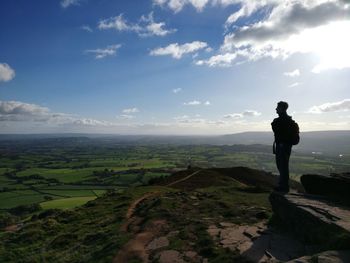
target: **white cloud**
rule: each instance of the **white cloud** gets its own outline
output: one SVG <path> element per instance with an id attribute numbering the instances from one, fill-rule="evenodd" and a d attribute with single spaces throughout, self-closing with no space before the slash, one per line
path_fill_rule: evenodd
<path id="1" fill-rule="evenodd" d="M 0 122 L 31 122 L 51 124 L 60 125 L 68 125 L 91 126 L 107 126 L 112 124 L 107 122 L 86 118 L 81 118 L 70 114 L 60 113 L 54 113 L 50 111 L 47 107 L 43 107 L 36 104 L 25 103 L 18 101 L 0 101 Z"/>
<path id="2" fill-rule="evenodd" d="M 336 102 L 329 102 L 318 106 L 314 106 L 309 109 L 309 113 L 321 113 L 330 112 L 349 111 L 350 109 L 350 99 L 344 99 L 344 100 Z"/>
<path id="3" fill-rule="evenodd" d="M 72 121 L 72 124 L 82 126 L 108 126 L 112 125 L 111 123 L 88 118 L 80 118 L 82 119 L 77 119 Z"/>
<path id="4" fill-rule="evenodd" d="M 185 104 L 183 105 L 190 106 L 195 106 L 200 105 L 203 103 L 197 100 L 193 100 L 193 101 L 183 103 Z"/>
<path id="5" fill-rule="evenodd" d="M 215 66 L 224 67 L 231 66 L 233 61 L 234 61 L 237 56 L 237 54 L 233 53 L 224 53 L 226 54 L 221 54 L 213 56 L 206 60 L 200 60 L 196 61 L 195 65 L 206 65 L 210 67 L 217 67 Z"/>
<path id="6" fill-rule="evenodd" d="M 61 6 L 64 8 L 66 8 L 72 5 L 79 5 L 80 0 L 62 0 L 61 2 Z"/>
<path id="7" fill-rule="evenodd" d="M 179 121 L 185 120 L 191 118 L 187 115 L 183 115 L 181 116 L 177 116 L 173 118 L 174 120 Z"/>
<path id="8" fill-rule="evenodd" d="M 257 111 L 253 110 L 246 110 L 241 113 L 237 113 L 227 114 L 223 116 L 226 119 L 241 119 L 245 117 L 256 117 L 261 115 L 261 113 Z"/>
<path id="9" fill-rule="evenodd" d="M 209 5 L 216 6 L 218 5 L 225 6 L 232 4 L 236 4 L 240 2 L 242 2 L 238 0 L 153 0 L 153 4 L 156 5 L 169 8 L 170 9 L 176 13 L 180 11 L 186 6 L 191 6 L 197 10 L 195 11 L 201 12 L 205 7 Z"/>
<path id="10" fill-rule="evenodd" d="M 124 19 L 122 14 L 118 15 L 120 16 L 112 17 L 108 19 L 101 20 L 98 24 L 98 28 L 102 30 L 110 29 L 114 29 L 118 31 L 129 31 L 127 30 L 133 31 L 137 29 L 132 26 L 133 25 L 128 25 L 126 20 Z"/>
<path id="11" fill-rule="evenodd" d="M 299 69 L 295 69 L 294 71 L 286 72 L 282 73 L 286 76 L 291 77 L 295 77 L 300 76 L 300 72 Z"/>
<path id="12" fill-rule="evenodd" d="M 278 0 L 273 1 L 269 0 L 271 1 L 225 1 L 228 2 L 234 3 L 232 2 L 240 3 L 241 7 L 239 10 L 231 14 L 227 19 L 225 25 L 227 27 L 233 24 L 238 20 L 243 17 L 248 17 L 251 15 L 260 8 L 266 5 L 268 5 L 272 4 Z"/>
<path id="13" fill-rule="evenodd" d="M 201 60 L 197 61 L 197 65 L 219 66 L 228 66 L 248 61 L 253 61 L 268 57 L 285 59 L 295 53 L 314 54 L 319 59 L 319 63 L 313 68 L 312 72 L 317 73 L 331 68 L 341 69 L 350 67 L 350 52 L 347 51 L 350 44 L 350 35 L 346 33 L 350 31 L 350 5 L 341 0 L 288 0 L 284 1 L 276 0 L 246 1 L 240 0 L 213 0 L 209 2 L 213 5 L 219 4 L 224 6 L 232 4 L 239 4 L 240 8 L 227 19 L 226 24 L 226 30 L 229 30 L 229 25 L 234 25 L 231 31 L 225 35 L 223 44 L 217 54 L 206 60 Z M 255 14 L 259 12 L 260 20 L 247 19 L 246 24 L 237 26 L 236 21 L 241 18 L 248 17 Z M 231 60 L 226 60 L 227 54 L 231 54 Z M 184 1 L 183 4 L 189 4 L 189 1 Z M 167 0 L 163 5 L 168 4 Z"/>
<path id="14" fill-rule="evenodd" d="M 206 101 L 204 102 L 196 100 L 192 100 L 194 101 L 191 101 L 183 103 L 184 105 L 189 106 L 196 106 L 200 105 L 209 106 L 211 105 L 210 101 Z"/>
<path id="15" fill-rule="evenodd" d="M 192 53 L 205 48 L 207 47 L 207 43 L 198 41 L 193 41 L 195 42 L 188 43 L 182 44 L 184 45 L 179 45 L 178 43 L 174 43 L 167 46 L 163 48 L 157 48 L 151 51 L 149 55 L 155 56 L 170 55 L 174 58 L 176 59 L 180 59 L 184 54 Z"/>
<path id="16" fill-rule="evenodd" d="M 350 44 L 350 35 L 345 33 L 350 30 L 350 17 L 349 6 L 342 1 L 317 1 L 295 0 L 293 1 L 268 1 L 263 5 L 258 7 L 255 11 L 270 5 L 272 9 L 269 15 L 265 19 L 249 25 L 240 27 L 233 32 L 226 35 L 224 42 L 221 48 L 222 52 L 241 52 L 245 60 L 256 60 L 266 57 L 279 58 L 286 58 L 295 53 L 313 53 L 319 56 L 321 63 L 312 70 L 317 73 L 328 68 L 339 68 L 350 67 L 348 47 Z"/>
<path id="17" fill-rule="evenodd" d="M 0 82 L 6 82 L 12 80 L 15 76 L 15 72 L 8 64 L 4 63 L 0 63 Z"/>
<path id="18" fill-rule="evenodd" d="M 123 115 L 119 115 L 118 114 L 117 119 L 128 120 L 136 118 L 132 115 L 126 114 L 121 114 Z"/>
<path id="19" fill-rule="evenodd" d="M 113 17 L 106 19 L 101 20 L 98 24 L 98 28 L 101 30 L 114 29 L 118 31 L 128 31 L 137 33 L 140 37 L 159 36 L 165 36 L 169 34 L 173 33 L 177 31 L 176 29 L 165 29 L 166 24 L 163 22 L 154 22 L 153 11 L 147 16 L 143 15 L 137 23 L 129 23 L 123 16 L 123 14 Z"/>
<path id="20" fill-rule="evenodd" d="M 298 82 L 294 82 L 296 83 L 293 83 L 288 86 L 289 88 L 293 88 L 298 86 L 301 84 Z"/>
<path id="21" fill-rule="evenodd" d="M 225 119 L 239 119 L 243 118 L 243 115 L 240 113 L 235 113 L 231 114 L 227 114 L 223 116 Z"/>
<path id="22" fill-rule="evenodd" d="M 176 94 L 182 91 L 182 88 L 176 88 L 171 91 Z"/>
<path id="23" fill-rule="evenodd" d="M 133 108 L 129 108 L 121 110 L 123 111 L 121 112 L 129 114 L 132 113 L 138 113 L 139 111 L 139 109 L 135 107 Z"/>
<path id="24" fill-rule="evenodd" d="M 260 116 L 261 114 L 261 113 L 254 110 L 246 110 L 241 114 L 244 114 L 242 115 L 246 117 L 255 116 Z"/>
<path id="25" fill-rule="evenodd" d="M 95 54 L 95 58 L 97 59 L 101 59 L 106 57 L 109 56 L 113 56 L 115 55 L 117 50 L 123 45 L 119 44 L 115 44 L 117 45 L 112 45 L 108 46 L 105 48 L 100 48 L 92 50 L 88 50 L 84 51 L 87 53 L 91 53 Z"/>
<path id="26" fill-rule="evenodd" d="M 88 25 L 84 25 L 80 27 L 82 30 L 89 32 L 93 32 L 93 29 Z"/>
<path id="27" fill-rule="evenodd" d="M 26 116 L 35 116 L 44 115 L 48 114 L 49 110 L 48 108 L 39 106 L 35 104 L 32 104 L 15 101 L 0 101 L 0 114 L 4 119 L 5 117 L 10 119 L 15 116 L 21 116 L 19 115 Z"/>
<path id="28" fill-rule="evenodd" d="M 207 120 L 203 118 L 199 118 L 198 116 L 195 116 L 195 118 L 191 117 L 187 115 L 182 115 L 184 116 L 178 116 L 173 118 L 176 122 L 178 124 L 190 125 L 194 125 L 203 124 L 207 122 Z"/>

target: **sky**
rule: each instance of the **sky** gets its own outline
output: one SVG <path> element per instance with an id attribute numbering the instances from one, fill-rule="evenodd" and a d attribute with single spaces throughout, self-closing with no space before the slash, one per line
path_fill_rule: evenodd
<path id="1" fill-rule="evenodd" d="M 249 131 L 271 131 L 271 121 L 276 117 L 275 106 L 280 100 L 289 102 L 288 113 L 298 122 L 301 131 L 332 130 L 350 130 L 350 1 L 338 0 L 151 0 L 0 0 L 0 133 L 85 133 L 183 135 L 195 134 L 202 135 L 228 134 Z"/>

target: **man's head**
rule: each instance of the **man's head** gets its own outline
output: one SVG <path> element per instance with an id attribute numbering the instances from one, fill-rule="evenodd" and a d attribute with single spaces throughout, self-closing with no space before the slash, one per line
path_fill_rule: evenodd
<path id="1" fill-rule="evenodd" d="M 276 113 L 280 115 L 281 114 L 286 113 L 286 112 L 288 108 L 288 103 L 283 101 L 281 101 L 277 103 Z"/>

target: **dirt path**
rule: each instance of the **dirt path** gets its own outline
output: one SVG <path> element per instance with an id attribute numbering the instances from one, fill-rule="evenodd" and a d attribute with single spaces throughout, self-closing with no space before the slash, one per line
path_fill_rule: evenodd
<path id="1" fill-rule="evenodd" d="M 117 254 L 113 260 L 114 263 L 126 263 L 132 259 L 138 258 L 142 260 L 142 262 L 147 263 L 148 261 L 148 253 L 146 247 L 157 235 L 161 231 L 162 227 L 166 226 L 166 221 L 162 220 L 157 220 L 150 223 L 148 227 L 139 233 L 135 233 L 135 236 L 120 249 Z M 133 230 L 128 229 L 132 225 L 137 227 L 142 220 L 134 215 L 136 209 L 139 204 L 149 199 L 160 195 L 160 192 L 151 192 L 145 194 L 131 203 L 127 211 L 126 216 L 126 222 L 121 227 L 121 231 L 128 232 Z M 168 184 L 165 186 L 172 186 L 178 183 L 185 181 L 189 179 L 193 176 L 199 173 L 202 170 L 198 170 L 183 178 Z"/>
<path id="2" fill-rule="evenodd" d="M 188 179 L 202 171 L 203 170 L 199 170 L 183 178 L 176 181 L 170 183 L 165 186 L 172 186 L 178 183 L 188 180 Z"/>
<path id="3" fill-rule="evenodd" d="M 153 197 L 160 194 L 158 193 L 160 192 L 150 192 L 145 194 L 141 197 L 134 201 L 129 207 L 126 214 L 126 218 L 127 220 L 131 218 L 133 215 L 137 206 L 138 205 L 143 201 L 147 199 L 148 198 Z"/>
<path id="4" fill-rule="evenodd" d="M 138 259 L 145 263 L 149 262 L 149 252 L 146 248 L 149 243 L 158 236 L 162 230 L 168 223 L 164 220 L 155 220 L 148 224 L 142 232 L 136 233 L 134 237 L 125 244 L 118 252 L 118 253 L 113 260 L 113 263 L 127 263 L 134 259 Z"/>

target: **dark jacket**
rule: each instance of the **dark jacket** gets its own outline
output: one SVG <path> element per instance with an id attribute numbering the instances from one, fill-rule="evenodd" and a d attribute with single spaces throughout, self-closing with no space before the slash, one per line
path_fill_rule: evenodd
<path id="1" fill-rule="evenodd" d="M 274 132 L 275 142 L 278 143 L 291 143 L 291 123 L 293 122 L 292 117 L 286 114 L 282 114 L 277 118 L 275 118 L 271 124 L 273 132 Z"/>

